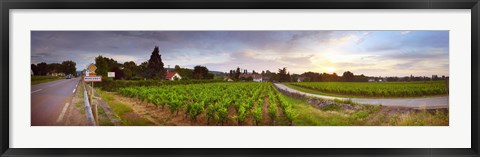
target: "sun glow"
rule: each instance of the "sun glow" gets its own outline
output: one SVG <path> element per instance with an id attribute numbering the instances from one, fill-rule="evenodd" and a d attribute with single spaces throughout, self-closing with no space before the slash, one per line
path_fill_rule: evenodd
<path id="1" fill-rule="evenodd" d="M 334 67 L 323 67 L 322 70 L 324 72 L 330 73 L 334 73 L 336 70 L 336 68 Z"/>

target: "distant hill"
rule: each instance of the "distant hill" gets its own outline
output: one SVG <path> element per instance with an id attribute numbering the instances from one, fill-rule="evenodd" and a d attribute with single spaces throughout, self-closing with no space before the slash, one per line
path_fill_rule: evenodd
<path id="1" fill-rule="evenodd" d="M 217 71 L 209 71 L 209 73 L 212 73 L 216 75 L 221 75 L 222 76 L 227 75 L 223 72 Z"/>

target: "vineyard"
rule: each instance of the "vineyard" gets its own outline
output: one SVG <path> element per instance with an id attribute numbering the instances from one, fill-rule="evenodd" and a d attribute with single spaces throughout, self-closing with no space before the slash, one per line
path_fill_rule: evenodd
<path id="1" fill-rule="evenodd" d="M 290 83 L 289 85 L 312 90 L 325 93 L 326 94 L 334 94 L 352 96 L 379 97 L 414 97 L 423 96 L 444 95 L 447 93 L 446 89 L 446 85 L 445 81 L 428 81 L 424 82 L 385 82 L 381 83 L 351 82 L 306 82 Z"/>
<path id="2" fill-rule="evenodd" d="M 117 80 L 105 79 L 101 81 L 103 82 L 96 83 L 95 86 L 98 87 L 102 88 L 102 90 L 111 91 L 116 91 L 122 88 L 130 87 L 149 86 L 157 86 L 176 85 L 197 84 L 213 83 L 217 82 L 221 82 L 221 80 L 189 80 L 169 81 L 148 80 Z"/>
<path id="3" fill-rule="evenodd" d="M 163 86 L 152 86 L 130 87 L 125 87 L 118 90 L 121 95 L 132 98 L 136 98 L 142 102 L 147 102 L 155 105 L 160 110 L 169 110 L 171 115 L 178 116 L 180 110 L 184 117 L 189 119 L 194 123 L 200 115 L 206 115 L 207 120 L 207 124 L 214 124 L 223 125 L 229 120 L 237 121 L 237 125 L 244 125 L 248 120 L 255 125 L 275 125 L 275 121 L 280 117 L 287 120 L 289 125 L 292 125 L 294 119 L 297 115 L 292 108 L 292 104 L 285 100 L 285 97 L 276 90 L 271 83 L 258 83 L 251 82 L 247 83 L 217 83 L 195 84 L 183 84 Z M 270 124 L 262 124 L 264 117 L 268 117 Z"/>

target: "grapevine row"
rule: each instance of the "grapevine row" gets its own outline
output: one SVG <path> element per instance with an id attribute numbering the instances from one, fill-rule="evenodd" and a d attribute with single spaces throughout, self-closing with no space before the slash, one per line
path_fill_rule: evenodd
<path id="1" fill-rule="evenodd" d="M 132 87 L 120 88 L 119 93 L 125 96 L 136 98 L 143 102 L 151 103 L 163 110 L 167 107 L 171 114 L 179 115 L 179 111 L 184 110 L 185 116 L 190 118 L 192 122 L 197 121 L 198 115 L 205 114 L 208 123 L 212 122 L 223 125 L 230 119 L 236 120 L 239 125 L 243 125 L 250 116 L 256 126 L 261 124 L 264 114 L 263 107 L 268 101 L 267 111 L 268 115 L 273 125 L 278 117 L 277 109 L 278 105 L 282 110 L 287 120 L 291 123 L 294 117 L 291 105 L 284 99 L 282 95 L 278 93 L 271 83 L 251 83 L 218 83 L 196 84 L 186 84 L 163 86 L 154 86 Z M 229 117 L 229 111 L 234 112 L 235 115 Z"/>

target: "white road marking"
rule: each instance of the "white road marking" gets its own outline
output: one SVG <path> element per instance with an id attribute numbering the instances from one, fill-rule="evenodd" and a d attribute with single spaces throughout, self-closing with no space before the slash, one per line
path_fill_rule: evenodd
<path id="1" fill-rule="evenodd" d="M 36 92 L 38 92 L 42 90 L 43 89 L 40 89 L 36 90 L 30 93 L 32 94 Z"/>
<path id="2" fill-rule="evenodd" d="M 66 103 L 60 115 L 57 120 L 57 123 L 62 121 L 66 111 L 68 109 L 69 103 Z"/>
<path id="3" fill-rule="evenodd" d="M 76 89 L 75 89 L 71 92 L 74 93 L 75 93 Z"/>

